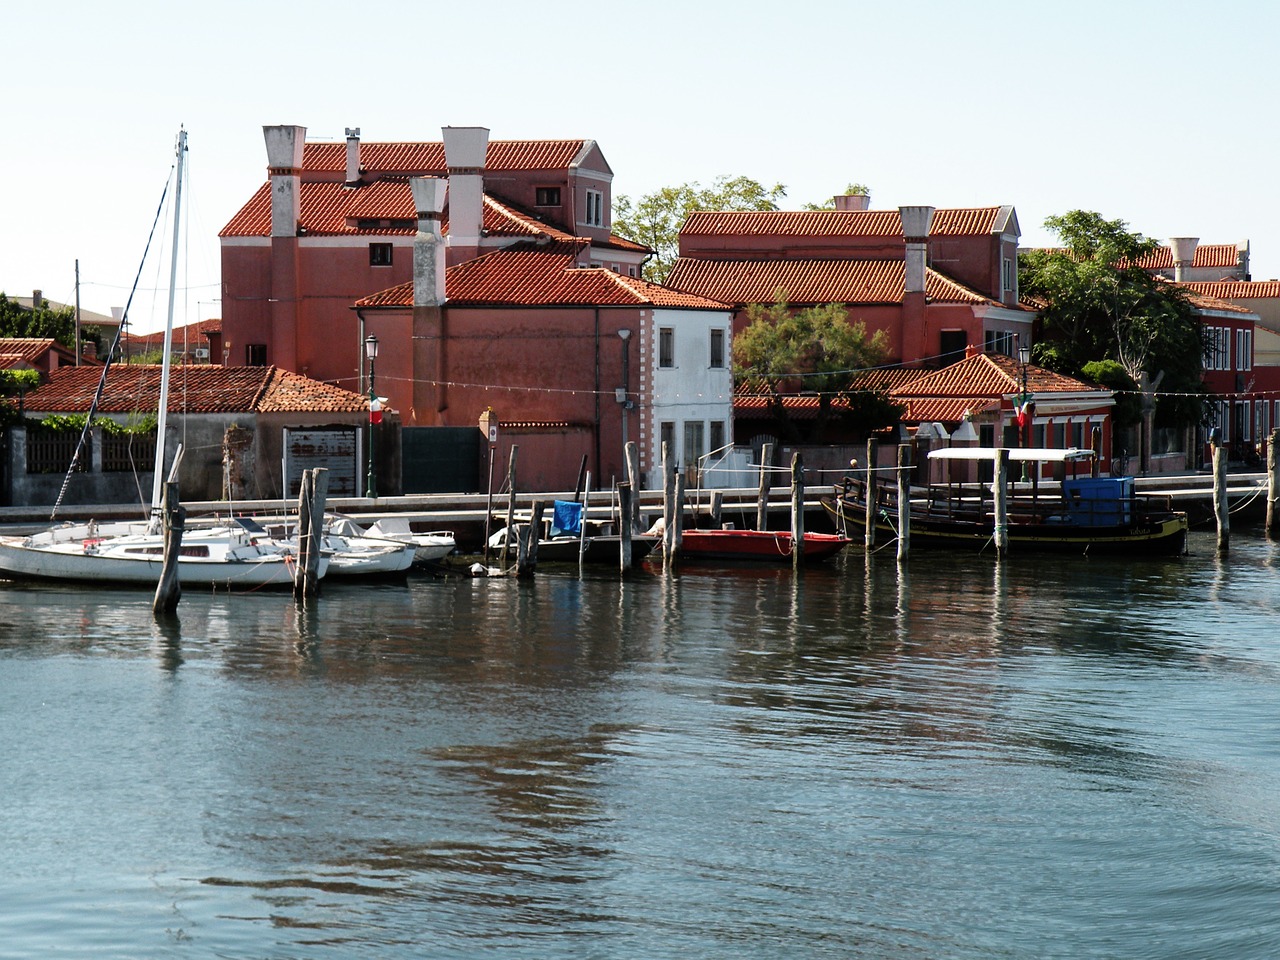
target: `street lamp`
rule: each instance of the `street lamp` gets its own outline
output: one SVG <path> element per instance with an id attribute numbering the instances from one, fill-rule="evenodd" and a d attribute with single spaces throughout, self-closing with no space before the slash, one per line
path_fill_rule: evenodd
<path id="1" fill-rule="evenodd" d="M 364 341 L 366 355 L 369 365 L 369 427 L 368 450 L 368 466 L 366 484 L 366 497 L 377 499 L 375 461 L 375 426 L 381 422 L 382 416 L 381 405 L 375 391 L 375 363 L 378 352 L 378 340 L 372 333 Z"/>
<path id="2" fill-rule="evenodd" d="M 1027 369 L 1031 354 L 1031 346 L 1022 344 L 1020 335 L 1018 335 L 1018 353 L 1021 366 L 1021 393 L 1019 397 L 1018 416 L 1020 423 L 1020 445 L 1024 447 L 1030 447 L 1029 429 L 1031 418 L 1029 407 L 1029 398 L 1027 376 Z M 1022 479 L 1025 483 L 1028 479 L 1028 470 L 1027 461 L 1023 460 Z"/>
<path id="3" fill-rule="evenodd" d="M 621 405 L 621 436 L 625 462 L 625 453 L 628 441 L 628 419 L 627 412 L 630 406 L 628 401 L 629 383 L 629 340 L 631 336 L 631 330 L 624 328 L 618 331 L 618 335 L 622 341 L 621 372 L 622 387 L 617 390 L 616 395 L 617 402 Z"/>

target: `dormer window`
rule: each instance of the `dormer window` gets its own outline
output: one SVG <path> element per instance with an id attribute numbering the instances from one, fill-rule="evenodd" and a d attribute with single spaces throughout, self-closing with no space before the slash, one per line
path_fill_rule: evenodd
<path id="1" fill-rule="evenodd" d="M 560 187 L 536 187 L 535 205 L 541 207 L 557 207 L 561 205 L 561 191 Z"/>

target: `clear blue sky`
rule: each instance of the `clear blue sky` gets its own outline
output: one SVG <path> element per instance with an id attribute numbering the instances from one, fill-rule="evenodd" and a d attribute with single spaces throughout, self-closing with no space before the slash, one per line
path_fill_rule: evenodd
<path id="1" fill-rule="evenodd" d="M 435 140 L 442 125 L 487 125 L 493 138 L 594 138 L 615 171 L 614 194 L 640 195 L 666 184 L 740 174 L 786 185 L 790 205 L 821 201 L 853 181 L 870 185 L 873 207 L 1015 205 L 1027 245 L 1052 243 L 1044 218 L 1076 208 L 1095 210 L 1151 237 L 1198 236 L 1204 244 L 1251 240 L 1254 279 L 1280 278 L 1280 210 L 1275 183 L 1278 10 L 1270 2 L 943 2 L 649 2 L 629 4 L 382 2 L 165 4 L 23 3 L 5 14 L 0 289 L 71 302 L 78 257 L 83 307 L 103 313 L 125 302 L 167 174 L 179 125 L 189 130 L 192 204 L 177 323 L 220 315 L 217 233 L 266 177 L 263 124 L 304 124 L 311 139 L 342 139 L 344 127 L 357 125 L 368 140 Z M 142 297 L 131 313 L 139 332 L 163 327 L 164 302 Z M 143 287 L 164 286 L 169 268 L 148 260 Z"/>

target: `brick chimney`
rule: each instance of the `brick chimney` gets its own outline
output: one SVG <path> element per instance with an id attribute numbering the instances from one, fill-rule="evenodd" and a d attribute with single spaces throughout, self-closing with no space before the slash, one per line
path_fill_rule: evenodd
<path id="1" fill-rule="evenodd" d="M 864 212 L 870 209 L 870 194 L 844 194 L 833 197 L 836 211 L 853 212 Z"/>
<path id="2" fill-rule="evenodd" d="M 1169 239 L 1174 267 L 1174 282 L 1184 282 L 1188 279 L 1187 272 L 1192 264 L 1198 243 L 1198 238 L 1192 238 L 1183 237 Z"/>
<path id="3" fill-rule="evenodd" d="M 483 185 L 489 129 L 484 127 L 444 127 L 442 131 L 449 177 L 448 195 L 449 213 L 449 234 L 447 242 L 447 264 L 454 265 L 478 256 L 482 231 L 483 203 Z"/>
<path id="4" fill-rule="evenodd" d="M 359 148 L 360 128 L 345 128 L 346 142 L 346 157 L 345 180 L 347 186 L 356 186 L 360 180 L 360 169 Z"/>
<path id="5" fill-rule="evenodd" d="M 439 306 L 446 301 L 445 274 L 445 246 L 442 239 L 441 224 L 447 181 L 436 177 L 415 177 L 410 181 L 418 223 L 414 244 L 413 262 L 414 306 Z"/>
<path id="6" fill-rule="evenodd" d="M 301 126 L 279 125 L 263 127 L 268 157 L 268 171 L 271 184 L 272 207 L 271 211 L 271 237 L 293 237 L 297 235 L 300 206 L 300 181 L 306 128 Z"/>
<path id="7" fill-rule="evenodd" d="M 925 289 L 928 239 L 934 207 L 930 206 L 901 206 L 899 209 L 906 248 L 905 259 L 905 293 L 923 293 Z"/>

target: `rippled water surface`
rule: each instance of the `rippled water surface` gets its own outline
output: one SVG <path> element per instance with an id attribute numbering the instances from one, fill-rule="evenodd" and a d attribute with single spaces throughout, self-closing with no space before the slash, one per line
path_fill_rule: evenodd
<path id="1" fill-rule="evenodd" d="M 185 595 L 178 625 L 157 626 L 144 594 L 0 584 L 0 957 L 466 957 L 1269 958 L 1280 954 L 1280 603 L 1276 549 L 1238 534 L 1224 562 L 1198 534 L 1190 557 L 1171 563 L 914 555 L 902 577 L 892 557 L 853 554 L 824 569 L 699 571 L 617 577 L 545 570 L 532 582 L 425 578 L 362 588 L 329 584 L 319 601 L 299 609 L 287 595 Z"/>

